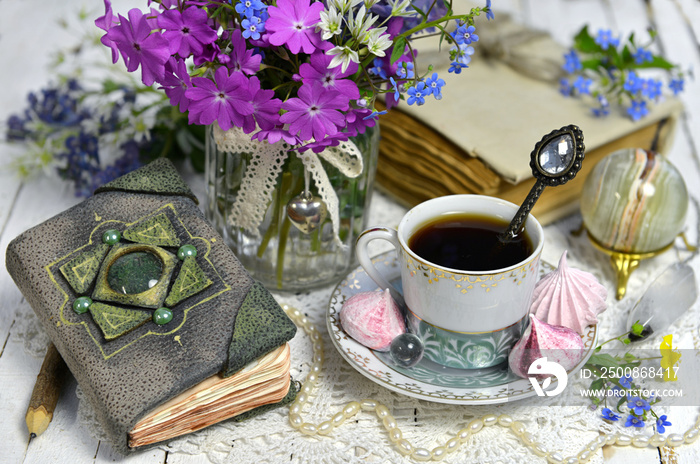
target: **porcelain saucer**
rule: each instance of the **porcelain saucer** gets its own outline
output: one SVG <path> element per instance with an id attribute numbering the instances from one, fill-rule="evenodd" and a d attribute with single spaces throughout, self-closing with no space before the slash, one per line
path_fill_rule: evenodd
<path id="1" fill-rule="evenodd" d="M 394 364 L 388 353 L 372 350 L 358 343 L 344 332 L 340 326 L 338 315 L 344 302 L 356 293 L 376 290 L 377 286 L 360 266 L 350 272 L 338 285 L 332 293 L 326 316 L 327 325 L 333 344 L 345 360 L 363 375 L 373 381 L 393 391 L 427 401 L 452 404 L 490 404 L 514 401 L 533 396 L 537 393 L 528 379 L 519 378 L 509 371 L 506 363 L 491 368 L 467 370 L 445 367 L 424 358 L 413 368 L 403 368 Z M 400 282 L 400 272 L 394 250 L 374 257 L 374 265 L 393 283 Z M 583 367 L 591 355 L 598 338 L 597 326 L 589 326 L 583 337 L 585 352 L 581 361 L 567 373 L 570 377 Z M 540 267 L 540 277 L 554 268 L 550 265 L 543 262 Z"/>

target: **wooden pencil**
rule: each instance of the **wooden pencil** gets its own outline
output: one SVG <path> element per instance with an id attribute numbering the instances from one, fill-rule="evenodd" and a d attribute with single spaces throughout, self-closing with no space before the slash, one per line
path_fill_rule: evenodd
<path id="1" fill-rule="evenodd" d="M 32 437 L 37 436 L 44 432 L 50 423 L 53 417 L 54 410 L 59 398 L 62 385 L 67 373 L 67 367 L 64 361 L 52 342 L 48 348 L 34 387 L 25 418 L 28 430 Z"/>

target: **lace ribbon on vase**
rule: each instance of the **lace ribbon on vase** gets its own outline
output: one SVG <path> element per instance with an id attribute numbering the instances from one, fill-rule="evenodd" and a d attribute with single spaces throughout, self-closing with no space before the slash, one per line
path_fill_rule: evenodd
<path id="1" fill-rule="evenodd" d="M 228 214 L 228 224 L 242 228 L 253 237 L 260 238 L 259 228 L 285 161 L 294 148 L 282 141 L 273 144 L 251 140 L 249 134 L 245 134 L 241 128 L 235 127 L 224 132 L 216 123 L 213 127 L 214 138 L 219 150 L 226 152 L 251 153 L 251 159 L 246 171 L 238 194 Z M 363 169 L 362 153 L 353 142 L 349 140 L 341 143 L 336 147 L 329 147 L 317 155 L 310 150 L 297 154 L 306 169 L 311 175 L 318 191 L 330 214 L 335 241 L 339 246 L 343 246 L 339 237 L 339 199 L 321 163 L 319 156 L 336 168 L 344 175 L 350 178 L 354 178 L 360 175 Z"/>

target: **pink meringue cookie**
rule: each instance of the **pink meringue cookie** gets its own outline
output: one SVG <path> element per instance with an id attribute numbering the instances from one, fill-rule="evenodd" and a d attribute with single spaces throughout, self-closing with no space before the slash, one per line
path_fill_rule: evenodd
<path id="1" fill-rule="evenodd" d="M 350 297 L 342 306 L 339 316 L 342 327 L 347 334 L 361 344 L 371 349 L 382 351 L 388 350 L 393 339 L 406 331 L 404 320 L 399 308 L 387 289 L 383 291 L 361 292 Z"/>
<path id="2" fill-rule="evenodd" d="M 535 374 L 529 371 L 535 360 L 546 358 L 546 362 L 559 364 L 564 370 L 569 371 L 579 363 L 583 356 L 584 350 L 584 344 L 581 336 L 573 330 L 566 327 L 547 324 L 537 319 L 534 315 L 530 314 L 530 323 L 520 340 L 516 343 L 509 354 L 508 363 L 512 372 L 521 377 L 526 378 L 531 376 L 543 379 L 549 375 Z"/>
<path id="3" fill-rule="evenodd" d="M 535 286 L 530 310 L 537 318 L 550 324 L 564 326 L 583 334 L 587 326 L 598 323 L 597 315 L 607 308 L 606 300 L 607 296 L 607 291 L 591 273 L 568 267 L 566 260 L 566 250 L 562 255 L 557 269 L 544 276 Z"/>

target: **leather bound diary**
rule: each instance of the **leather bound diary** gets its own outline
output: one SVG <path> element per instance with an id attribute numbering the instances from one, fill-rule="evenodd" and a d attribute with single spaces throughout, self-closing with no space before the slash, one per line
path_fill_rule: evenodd
<path id="1" fill-rule="evenodd" d="M 86 395 L 116 449 L 124 453 L 206 427 L 215 422 L 268 409 L 272 405 L 291 401 L 297 393 L 289 373 L 289 342 L 297 329 L 265 288 L 252 279 L 229 248 L 202 215 L 193 194 L 168 160 L 161 159 L 103 186 L 94 196 L 18 236 L 8 247 L 6 261 L 7 268 Z"/>

